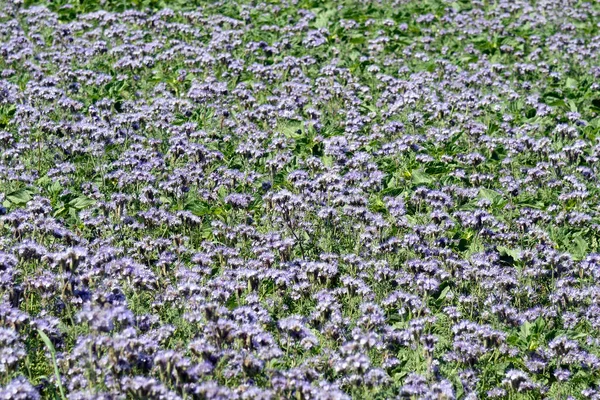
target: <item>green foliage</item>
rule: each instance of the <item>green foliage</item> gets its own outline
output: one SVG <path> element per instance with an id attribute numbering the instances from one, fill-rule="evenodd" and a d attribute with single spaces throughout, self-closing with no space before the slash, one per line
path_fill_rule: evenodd
<path id="1" fill-rule="evenodd" d="M 293 37 L 288 54 L 320 60 L 333 58 L 373 94 L 360 100 L 361 113 L 370 114 L 378 127 L 392 120 L 402 124 L 400 132 L 374 134 L 366 127 L 354 133 L 361 145 L 346 150 L 349 157 L 360 152 L 379 155 L 370 160 L 383 174 L 380 190 L 369 195 L 366 210 L 382 215 L 387 224 L 368 230 L 343 214 L 337 226 L 310 209 L 306 212 L 309 229 L 298 232 L 293 209 L 284 219 L 262 200 L 266 193 L 259 180 L 218 186 L 200 195 L 197 182 L 190 184 L 186 193 L 160 188 L 155 204 L 170 212 L 188 211 L 200 219 L 196 225 L 150 226 L 138 231 L 121 221 L 125 214 L 104 206 L 113 192 L 124 192 L 134 197 L 127 212 L 133 215 L 150 208 L 139 200 L 140 188 L 136 183 L 122 186 L 98 167 L 127 159 L 122 150 L 138 135 L 155 140 L 168 175 L 187 163 L 190 156 L 169 154 L 170 132 L 142 121 L 137 134 L 127 133 L 121 143 L 109 143 L 101 157 L 77 154 L 62 155 L 77 167 L 64 181 L 46 176 L 60 151 L 52 145 L 70 134 L 59 130 L 32 133 L 31 142 L 18 156 L 32 173 L 35 186 L 18 181 L 0 180 L 1 204 L 10 211 L 25 207 L 37 194 L 50 199 L 53 217 L 89 241 L 115 242 L 127 250 L 142 238 L 178 240 L 185 236 L 196 249 L 206 241 L 225 246 L 231 239 L 214 227 L 220 223 L 230 226 L 247 224 L 262 233 L 278 229 L 295 239 L 292 248 L 275 255 L 277 261 L 318 257 L 323 254 L 361 255 L 382 244 L 384 238 L 403 238 L 402 224 L 424 227 L 432 224 L 432 207 L 410 200 L 417 188 L 437 189 L 454 185 L 476 190 L 473 195 L 456 202 L 454 212 L 473 212 L 486 202 L 485 212 L 496 218 L 501 233 L 519 232 L 514 243 L 496 246 L 475 227 L 465 228 L 456 223 L 446 229 L 448 247 L 466 260 L 489 251 L 498 256 L 499 263 L 514 267 L 515 279 L 532 284 L 538 297 L 529 300 L 527 293 L 515 294 L 510 304 L 516 308 L 549 304 L 549 292 L 555 288 L 559 264 L 538 280 L 528 276 L 530 264 L 527 251 L 543 243 L 578 262 L 599 249 L 597 233 L 590 225 L 536 223 L 540 236 L 534 240 L 523 227 L 512 226 L 521 209 L 547 210 L 552 219 L 561 213 L 596 211 L 590 201 L 576 198 L 560 201 L 560 191 L 547 185 L 569 174 L 579 176 L 592 198 L 600 194 L 596 180 L 582 180 L 576 169 L 592 151 L 570 163 L 575 167 L 566 172 L 549 169 L 548 177 L 534 182 L 528 191 L 512 191 L 484 178 L 486 174 L 505 177 L 512 174 L 520 183 L 535 180 L 526 171 L 547 160 L 547 151 L 571 145 L 573 141 L 554 132 L 557 124 L 568 122 L 568 113 L 578 113 L 585 123 L 575 129 L 578 136 L 595 143 L 600 131 L 600 100 L 595 77 L 574 58 L 563 77 L 552 79 L 534 72 L 512 72 L 532 52 L 530 41 L 559 37 L 556 25 L 533 26 L 511 15 L 502 33 L 433 35 L 441 29 L 449 29 L 443 18 L 449 9 L 462 13 L 474 9 L 473 1 L 402 1 L 394 7 L 391 2 L 298 0 L 297 4 L 274 0 L 265 4 L 282 6 L 279 13 L 265 16 L 255 9 L 246 10 L 248 2 L 161 0 L 25 0 L 26 8 L 42 4 L 58 14 L 61 23 L 67 23 L 88 12 L 161 9 L 192 10 L 202 7 L 207 13 L 238 18 L 247 11 L 253 25 L 238 35 L 245 45 L 256 40 L 270 44 L 282 38 L 267 27 L 289 25 L 301 8 L 314 14 L 309 29 L 327 28 L 326 46 L 312 50 Z M 409 373 L 416 372 L 436 381 L 430 358 L 440 360 L 439 371 L 453 383 L 459 398 L 465 395 L 458 371 L 474 367 L 481 375 L 476 388 L 481 395 L 500 384 L 507 370 L 524 367 L 524 360 L 495 352 L 471 365 L 442 359 L 451 348 L 453 335 L 445 307 L 456 307 L 465 318 L 478 319 L 506 334 L 508 344 L 525 354 L 547 347 L 551 340 L 567 332 L 559 326 L 561 315 L 518 324 L 483 314 L 478 308 L 489 295 L 483 272 L 475 285 L 468 285 L 457 278 L 464 272 L 457 267 L 453 275 L 440 278 L 439 287 L 422 297 L 434 321 L 422 329 L 440 337 L 431 357 L 420 345 L 394 347 L 392 352 L 399 362 L 389 371 L 392 381 L 386 388 L 351 392 L 354 398 L 396 398 Z M 380 29 L 386 37 L 376 58 L 383 60 L 406 51 L 417 53 L 436 48 L 451 67 L 466 72 L 483 65 L 508 65 L 516 96 L 495 98 L 472 115 L 460 116 L 484 127 L 477 135 L 487 135 L 488 148 L 475 146 L 474 133 L 453 128 L 458 110 L 446 110 L 425 128 L 414 121 L 410 113 L 418 109 L 428 118 L 435 112 L 420 100 L 387 118 L 379 105 L 386 88 L 379 76 L 399 76 L 398 65 L 380 62 L 378 74 L 369 72 L 369 54 L 375 54 L 373 39 Z M 219 111 L 201 103 L 188 113 L 176 112 L 172 125 L 196 124 L 194 129 L 206 135 L 208 150 L 219 152 L 219 170 L 201 170 L 202 177 L 228 169 L 241 175 L 253 170 L 276 191 L 300 191 L 289 175 L 317 159 L 324 167 L 347 171 L 326 148 L 324 140 L 345 135 L 346 107 L 350 101 L 335 93 L 321 110 L 320 127 L 277 116 L 273 124 L 257 121 L 258 128 L 286 145 L 288 158 L 277 168 L 272 141 L 249 144 L 266 154 L 255 159 L 237 152 L 242 139 L 229 129 Z M 210 78 L 205 68 L 196 68 L 179 80 L 180 70 L 191 69 L 182 58 L 155 61 L 152 67 L 115 71 L 116 55 L 96 54 L 78 68 L 125 76 L 105 84 L 86 85 L 71 97 L 82 103 L 82 115 L 89 116 L 90 107 L 107 98 L 115 115 L 126 114 L 129 102 L 149 100 L 156 84 L 163 84 L 175 99 L 186 95 L 194 82 Z M 247 294 L 256 293 L 276 321 L 291 313 L 309 316 L 317 306 L 312 298 L 295 298 L 271 277 L 256 283 L 251 280 L 225 303 L 229 311 L 245 305 Z M 41 329 L 31 347 L 42 343 L 50 355 L 50 363 L 38 350 L 28 348 L 28 358 L 18 368 L 34 382 L 52 370 L 55 378 L 54 398 L 66 398 L 54 345 Z M 565 398 L 599 382 L 599 372 L 581 369 L 564 385 L 546 371 L 543 375 L 547 398 Z M 184 309 L 165 305 L 159 310 L 160 322 L 176 327 L 168 348 L 186 348 L 202 326 L 183 321 Z M 533 139 L 553 138 L 536 158 L 495 142 L 502 137 L 518 138 L 523 132 L 510 130 L 509 120 L 516 126 L 525 126 Z M 402 79 L 430 79 L 443 85 L 440 60 L 408 57 Z M 417 254 L 413 246 L 396 245 L 381 254 L 382 264 L 401 272 Z M 378 301 L 389 295 L 398 283 L 371 276 L 350 263 L 340 262 L 340 272 L 372 281 Z M 148 314 L 161 301 L 148 290 L 126 290 L 127 304 L 135 315 Z M 418 142 L 418 150 L 385 154 L 385 145 L 412 136 L 422 138 L 429 127 L 441 130 L 440 139 Z M 106 219 L 120 228 L 113 238 L 81 222 L 81 213 L 106 214 Z M 268 368 L 291 368 L 320 352 L 290 348 L 288 356 L 270 364 Z M 268 65 L 284 61 L 281 53 L 256 57 L 243 46 L 232 50 L 231 57 Z M 344 316 L 355 327 L 363 297 L 348 292 L 341 301 Z M 16 104 L 0 104 L 0 127 L 16 138 L 20 131 L 14 124 Z M 161 290 L 178 283 L 170 266 L 191 263 L 177 254 L 174 261 L 156 272 Z M 246 70 L 229 82 L 224 66 L 213 68 L 233 91 L 241 81 L 250 87 L 260 84 Z M 387 311 L 386 322 L 398 329 L 405 329 L 416 315 L 400 313 L 399 306 Z M 398 227 L 386 204 L 386 196 L 402 198 L 407 204 Z M 540 102 L 558 111 L 547 117 L 528 102 L 528 85 L 540 90 Z M 243 212 L 224 202 L 232 192 L 249 194 L 253 200 Z M 49 300 L 30 295 L 21 307 L 34 315 L 49 307 Z M 24 91 L 33 72 L 17 66 L 16 74 L 6 80 Z M 76 120 L 76 114 L 50 108 L 45 111 L 57 125 Z M 582 20 L 577 30 L 587 37 L 598 37 L 598 24 Z M 580 323 L 570 337 L 599 337 L 595 328 Z M 311 292 L 336 287 L 338 280 L 313 278 Z M 20 262 L 21 273 L 43 273 L 43 261 Z M 79 333 L 73 326 L 62 326 L 70 352 Z M 219 274 L 228 261 L 222 258 L 201 273 L 209 277 Z M 322 78 L 322 70 L 309 64 L 299 67 L 309 79 Z M 475 151 L 483 154 L 484 162 L 468 164 L 460 157 Z M 541 49 L 541 58 L 566 63 L 555 50 Z M 81 185 L 92 182 L 98 187 L 98 198 L 87 196 Z M 268 87 L 258 93 L 258 103 L 267 104 L 273 91 Z M 238 247 L 240 260 L 257 250 L 244 243 Z M 321 348 L 339 349 L 341 343 L 320 337 Z M 148 265 L 153 266 L 158 255 L 154 249 L 143 252 Z M 53 313 L 72 322 L 75 313 L 68 309 Z M 42 244 L 54 245 L 52 236 L 35 233 Z M 491 15 L 501 11 L 496 2 L 484 1 Z M 362 24 L 359 29 L 344 29 L 342 19 Z M 482 178 L 482 183 L 451 173 L 458 171 Z M 541 398 L 511 391 L 508 398 Z M 42 31 L 38 39 L 51 43 L 57 39 Z M 475 299 L 470 307 L 456 300 L 462 296 Z M 417 23 L 415 19 L 428 13 L 432 22 Z M 384 360 L 373 350 L 374 365 L 382 365 Z M 211 38 L 201 29 L 199 36 L 207 46 Z M 599 345 L 589 344 L 590 353 L 600 353 Z M 215 375 L 224 383 L 224 378 L 219 364 Z M 425 154 L 433 157 L 422 163 L 417 156 Z M 7 61 L 0 58 L 0 68 L 9 69 Z M 238 114 L 247 111 L 242 104 L 236 104 Z M 279 335 L 275 322 L 268 332 Z M 257 383 L 266 385 L 265 377 L 256 377 Z M 370 20 L 394 23 L 370 25 Z M 362 240 L 372 234 L 372 244 Z M 225 21 L 219 29 L 229 29 Z"/>
<path id="2" fill-rule="evenodd" d="M 66 400 L 66 397 L 64 389 L 62 385 L 60 372 L 59 369 L 56 358 L 56 352 L 54 347 L 51 341 L 48 337 L 43 331 L 38 329 L 38 333 L 43 342 L 51 356 L 51 359 L 54 370 L 55 377 L 56 379 L 56 383 L 59 389 L 61 399 Z"/>

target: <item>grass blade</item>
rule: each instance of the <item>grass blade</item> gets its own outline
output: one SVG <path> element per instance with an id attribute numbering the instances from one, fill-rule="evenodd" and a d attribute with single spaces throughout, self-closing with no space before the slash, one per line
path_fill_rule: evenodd
<path id="1" fill-rule="evenodd" d="M 51 355 L 55 375 L 62 400 L 66 400 L 67 399 L 65 395 L 64 389 L 62 385 L 60 373 L 56 359 L 56 352 L 54 347 L 51 341 L 47 335 L 42 331 L 38 328 L 38 332 L 42 340 L 46 346 L 49 351 Z"/>

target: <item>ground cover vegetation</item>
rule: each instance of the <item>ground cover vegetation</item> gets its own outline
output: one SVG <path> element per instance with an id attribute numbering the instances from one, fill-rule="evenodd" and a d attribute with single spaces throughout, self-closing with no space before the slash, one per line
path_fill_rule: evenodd
<path id="1" fill-rule="evenodd" d="M 311 399 L 600 398 L 600 185 L 600 2 L 567 0 L 225 1 L 3 1 L 0 9 L 0 399 Z"/>

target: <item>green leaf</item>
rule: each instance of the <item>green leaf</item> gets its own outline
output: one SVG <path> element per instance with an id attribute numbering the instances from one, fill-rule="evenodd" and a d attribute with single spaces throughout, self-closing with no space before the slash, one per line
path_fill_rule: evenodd
<path id="1" fill-rule="evenodd" d="M 571 89 L 576 89 L 578 86 L 578 82 L 576 79 L 568 77 L 566 81 L 566 87 L 570 88 Z"/>
<path id="2" fill-rule="evenodd" d="M 483 243 L 480 242 L 482 241 L 476 240 L 472 240 L 467 250 L 467 252 L 470 256 L 470 254 L 475 254 L 483 251 L 484 249 Z"/>
<path id="3" fill-rule="evenodd" d="M 54 346 L 49 338 L 42 330 L 38 329 L 38 333 L 48 350 L 50 352 L 55 374 L 56 380 L 60 393 L 62 400 L 66 400 L 64 389 L 62 385 L 60 373 L 56 359 L 56 352 Z"/>
<path id="4" fill-rule="evenodd" d="M 430 183 L 434 181 L 434 178 L 422 170 L 420 169 L 418 170 L 412 170 L 411 175 L 413 183 L 417 185 L 422 184 L 426 184 Z"/>
<path id="5" fill-rule="evenodd" d="M 334 8 L 333 10 L 329 10 L 318 14 L 316 20 L 315 18 L 314 26 L 317 28 L 324 28 L 328 26 L 330 22 L 331 17 L 336 15 L 336 11 Z"/>
<path id="6" fill-rule="evenodd" d="M 96 203 L 96 201 L 92 199 L 88 198 L 84 196 L 80 196 L 70 201 L 69 204 L 70 206 L 79 210 L 86 208 Z"/>
<path id="7" fill-rule="evenodd" d="M 401 380 L 410 372 L 403 370 L 398 371 L 400 372 L 394 373 L 393 377 L 394 381 L 399 382 L 403 381 Z"/>
<path id="8" fill-rule="evenodd" d="M 366 43 L 366 40 L 364 36 L 360 35 L 352 35 L 348 41 L 352 44 L 361 44 Z"/>
<path id="9" fill-rule="evenodd" d="M 548 99 L 547 104 L 551 106 L 568 107 L 567 106 L 566 102 L 562 99 L 555 99 L 553 100 L 549 100 Z"/>
<path id="10" fill-rule="evenodd" d="M 521 250 L 517 249 L 511 249 L 504 246 L 498 246 L 497 249 L 500 254 L 509 256 L 515 260 L 520 260 L 521 256 Z"/>
<path id="11" fill-rule="evenodd" d="M 169 204 L 169 206 L 172 202 L 173 201 L 169 198 L 165 196 L 160 196 L 159 199 L 163 204 Z"/>
<path id="12" fill-rule="evenodd" d="M 53 194 L 57 194 L 61 192 L 62 188 L 62 186 L 60 182 L 58 181 L 54 181 L 52 185 L 48 188 L 48 191 Z"/>
<path id="13" fill-rule="evenodd" d="M 283 125 L 279 128 L 282 133 L 287 137 L 295 139 L 301 138 L 303 136 L 302 129 L 302 125 L 299 123 L 291 123 Z"/>
<path id="14" fill-rule="evenodd" d="M 370 199 L 369 198 L 369 203 L 370 209 L 376 212 L 380 212 L 386 209 L 385 204 L 383 201 L 380 197 L 374 197 Z"/>
<path id="15" fill-rule="evenodd" d="M 7 200 L 8 200 L 12 203 L 18 205 L 25 205 L 28 201 L 32 200 L 31 191 L 25 188 L 18 190 L 11 193 L 6 196 Z"/>
<path id="16" fill-rule="evenodd" d="M 571 254 L 575 260 L 581 260 L 586 256 L 588 248 L 588 243 L 580 236 L 578 235 L 573 237 L 571 244 Z"/>
<path id="17" fill-rule="evenodd" d="M 485 188 L 480 188 L 479 193 L 480 198 L 486 199 L 491 201 L 492 203 L 496 204 L 502 201 L 502 195 L 498 192 L 494 190 Z"/>
<path id="18" fill-rule="evenodd" d="M 184 209 L 189 211 L 191 212 L 197 216 L 202 216 L 207 214 L 211 211 L 208 205 L 200 201 L 189 201 L 184 204 Z"/>
<path id="19" fill-rule="evenodd" d="M 36 181 L 36 182 L 38 186 L 44 186 L 48 185 L 51 181 L 49 177 L 45 176 L 43 176 Z"/>
<path id="20" fill-rule="evenodd" d="M 201 237 L 204 239 L 211 239 L 213 236 L 213 232 L 211 228 L 209 227 L 204 229 L 203 229 L 201 233 Z"/>
<path id="21" fill-rule="evenodd" d="M 451 289 L 450 284 L 443 289 L 437 299 L 437 301 L 440 305 L 446 299 Z"/>
<path id="22" fill-rule="evenodd" d="M 527 321 L 525 321 L 521 326 L 520 333 L 523 339 L 528 339 L 531 333 L 531 328 L 533 325 L 531 322 Z"/>
<path id="23" fill-rule="evenodd" d="M 210 211 L 211 214 L 217 216 L 225 216 L 227 213 L 223 208 L 219 207 L 212 207 Z"/>
<path id="24" fill-rule="evenodd" d="M 578 108 L 576 104 L 573 100 L 569 100 L 568 104 L 571 112 L 578 112 Z"/>
<path id="25" fill-rule="evenodd" d="M 53 215 L 55 218 L 64 214 L 67 209 L 65 207 L 61 207 L 57 209 L 56 209 Z"/>

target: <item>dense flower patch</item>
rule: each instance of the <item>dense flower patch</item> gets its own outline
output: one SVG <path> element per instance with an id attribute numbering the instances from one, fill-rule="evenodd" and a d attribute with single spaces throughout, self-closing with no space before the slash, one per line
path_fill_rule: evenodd
<path id="1" fill-rule="evenodd" d="M 439 0 L 353 1 L 181 2 L 170 8 L 156 2 L 78 2 L 6 2 L 0 8 L 0 399 L 169 399 L 568 398 L 600 399 L 600 169 L 600 2 L 556 0 L 443 1 Z"/>

